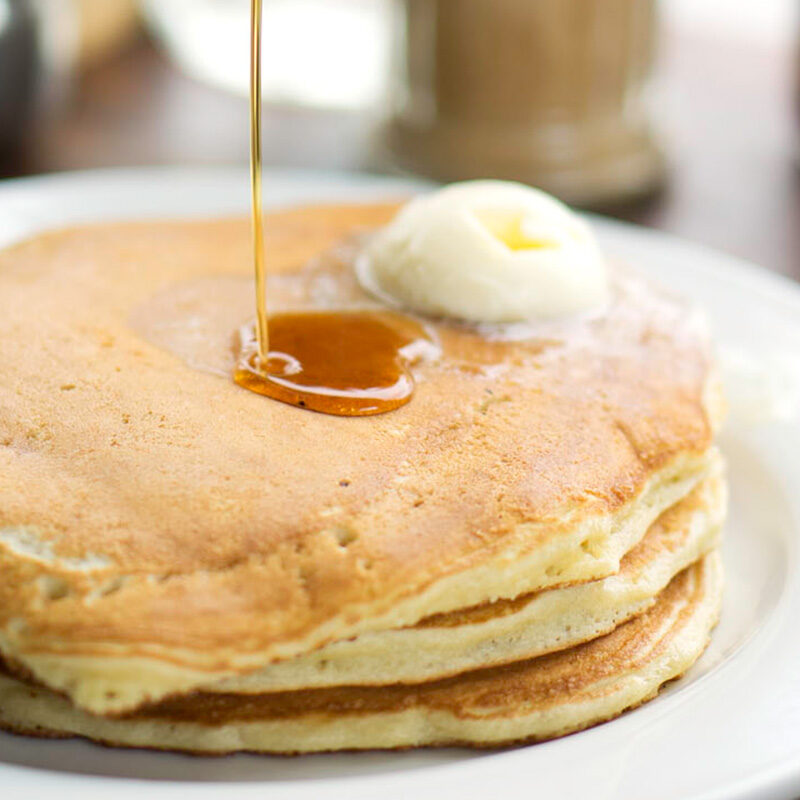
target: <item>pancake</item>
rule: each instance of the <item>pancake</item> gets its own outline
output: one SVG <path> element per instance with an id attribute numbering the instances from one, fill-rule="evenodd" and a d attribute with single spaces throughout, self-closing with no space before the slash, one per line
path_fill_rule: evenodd
<path id="1" fill-rule="evenodd" d="M 119 720 L 88 715 L 57 695 L 0 675 L 0 726 L 35 735 L 81 736 L 113 745 L 214 753 L 242 751 L 291 753 L 440 745 L 491 746 L 546 739 L 572 732 L 612 718 L 654 696 L 664 683 L 681 675 L 703 651 L 719 613 L 722 583 L 720 558 L 713 553 L 678 575 L 669 585 L 652 608 L 603 637 L 555 654 L 416 687 L 340 688 L 250 696 L 199 694 L 167 701 Z"/>
<path id="2" fill-rule="evenodd" d="M 617 574 L 601 580 L 544 591 L 519 598 L 428 618 L 409 628 L 365 634 L 354 639 L 333 643 L 309 654 L 272 665 L 248 675 L 221 681 L 203 689 L 210 692 L 254 694 L 328 686 L 360 686 L 426 682 L 480 668 L 524 660 L 573 646 L 606 633 L 653 605 L 657 596 L 676 575 L 718 545 L 726 508 L 726 490 L 721 475 L 717 473 L 694 490 L 689 496 L 662 514 L 640 543 L 626 555 Z"/>
<path id="3" fill-rule="evenodd" d="M 0 253 L 0 585 L 0 653 L 19 675 L 29 674 L 94 713 L 117 713 L 368 632 L 408 627 L 425 618 L 570 583 L 609 577 L 661 513 L 690 492 L 709 472 L 720 409 L 705 330 L 691 308 L 618 269 L 611 306 L 599 317 L 542 325 L 522 342 L 444 322 L 431 323 L 444 352 L 440 360 L 416 365 L 417 393 L 410 404 L 387 415 L 358 419 L 316 415 L 256 396 L 232 384 L 232 333 L 253 314 L 248 225 L 243 221 L 104 225 L 48 234 Z M 389 220 L 395 207 L 324 207 L 283 212 L 269 217 L 272 308 L 338 307 L 368 303 L 353 279 L 349 251 L 335 243 Z"/>

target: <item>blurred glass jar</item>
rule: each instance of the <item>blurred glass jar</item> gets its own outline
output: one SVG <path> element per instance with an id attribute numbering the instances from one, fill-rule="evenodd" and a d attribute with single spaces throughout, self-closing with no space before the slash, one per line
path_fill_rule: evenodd
<path id="1" fill-rule="evenodd" d="M 386 134 L 393 159 L 403 167 L 444 180 L 486 177 L 522 180 L 550 191 L 571 203 L 598 206 L 650 192 L 663 179 L 663 160 L 651 134 L 647 102 L 647 87 L 654 60 L 656 33 L 655 0 L 397 0 L 400 21 L 392 91 L 393 112 Z"/>

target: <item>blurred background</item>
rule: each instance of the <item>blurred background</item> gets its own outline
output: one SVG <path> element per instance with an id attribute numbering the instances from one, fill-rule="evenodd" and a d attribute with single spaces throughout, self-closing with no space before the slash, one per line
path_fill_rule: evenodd
<path id="1" fill-rule="evenodd" d="M 572 203 L 680 234 L 800 279 L 800 76 L 798 3 L 794 0 L 264 0 L 264 146 L 267 165 L 412 174 L 446 180 L 480 177 L 512 178 L 538 185 Z M 0 0 L 0 176 L 6 178 L 64 170 L 138 165 L 246 163 L 249 0 Z"/>

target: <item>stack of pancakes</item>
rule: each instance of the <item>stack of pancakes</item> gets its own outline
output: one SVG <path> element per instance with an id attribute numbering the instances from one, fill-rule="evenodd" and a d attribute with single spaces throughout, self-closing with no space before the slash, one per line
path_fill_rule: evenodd
<path id="1" fill-rule="evenodd" d="M 620 267 L 614 270 L 613 304 L 598 316 L 519 329 L 484 329 L 431 320 L 442 357 L 414 366 L 417 389 L 412 402 L 388 415 L 343 419 L 304 411 L 246 392 L 232 382 L 235 330 L 252 315 L 247 226 L 243 221 L 107 225 L 49 234 L 0 254 L 0 648 L 0 727 L 35 735 L 81 736 L 111 744 L 216 753 L 242 750 L 285 753 L 448 744 L 495 745 L 554 737 L 610 718 L 652 697 L 665 682 L 682 674 L 703 651 L 718 614 L 722 586 L 717 546 L 725 508 L 725 482 L 713 440 L 722 405 L 702 321 L 691 309 Z M 309 208 L 275 214 L 267 222 L 273 270 L 269 292 L 272 308 L 348 308 L 370 304 L 352 275 L 360 235 L 391 218 L 393 207 Z"/>

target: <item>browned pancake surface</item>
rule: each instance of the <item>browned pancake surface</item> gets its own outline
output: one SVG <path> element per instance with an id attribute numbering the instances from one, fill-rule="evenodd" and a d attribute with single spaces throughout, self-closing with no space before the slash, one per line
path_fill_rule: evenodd
<path id="1" fill-rule="evenodd" d="M 46 235 L 0 254 L 0 534 L 13 532 L 17 544 L 0 548 L 0 625 L 41 651 L 96 641 L 184 647 L 210 653 L 221 646 L 253 651 L 302 636 L 341 610 L 369 603 L 377 611 L 443 577 L 474 565 L 518 538 L 524 550 L 592 515 L 608 514 L 634 499 L 652 473 L 680 454 L 708 449 L 713 432 L 702 400 L 709 372 L 704 336 L 683 304 L 660 296 L 635 281 L 618 290 L 613 308 L 594 321 L 545 328 L 532 342 L 495 342 L 453 325 L 436 325 L 445 352 L 441 361 L 417 368 L 418 389 L 411 404 L 388 415 L 358 419 L 313 414 L 251 394 L 229 381 L 234 329 L 251 317 L 249 229 L 244 221 L 104 225 Z M 336 207 L 273 214 L 267 223 L 274 306 L 359 302 L 346 263 L 318 257 L 342 238 L 388 221 L 394 207 Z M 17 553 L 19 531 L 27 530 L 37 559 Z M 540 524 L 533 532 L 518 527 L 527 521 Z"/>

